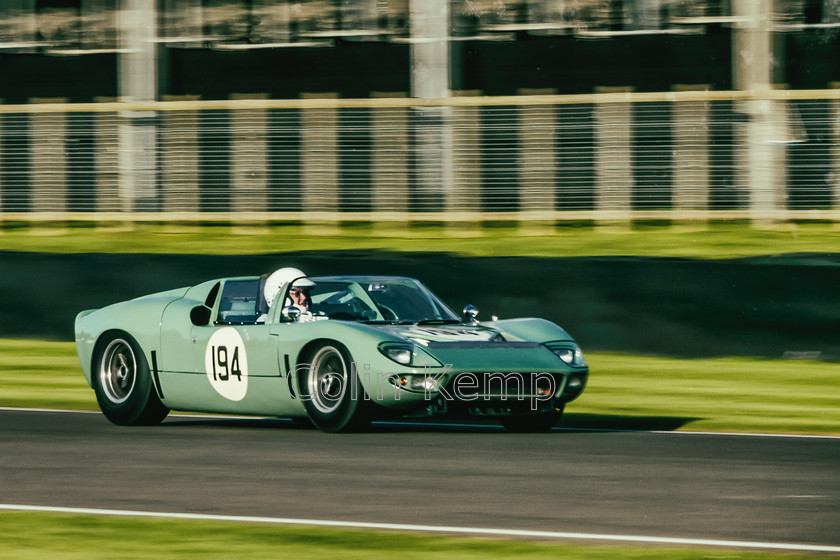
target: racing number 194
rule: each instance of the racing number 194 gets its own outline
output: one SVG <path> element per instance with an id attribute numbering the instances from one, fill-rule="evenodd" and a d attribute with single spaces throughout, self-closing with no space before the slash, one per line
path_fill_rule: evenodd
<path id="1" fill-rule="evenodd" d="M 231 376 L 236 376 L 238 381 L 241 381 L 241 372 L 239 364 L 239 346 L 234 346 L 232 357 L 230 356 L 227 346 L 213 346 L 211 350 L 213 357 L 212 363 L 213 363 L 212 371 L 214 380 L 228 381 Z"/>

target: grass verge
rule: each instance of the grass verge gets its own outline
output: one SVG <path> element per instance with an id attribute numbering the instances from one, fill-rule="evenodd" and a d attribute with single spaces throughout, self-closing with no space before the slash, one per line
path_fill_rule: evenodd
<path id="1" fill-rule="evenodd" d="M 650 224 L 637 224 L 630 229 L 604 229 L 585 224 L 565 224 L 544 230 L 535 230 L 504 225 L 474 224 L 463 226 L 418 225 L 406 227 L 360 224 L 323 228 L 311 225 L 274 225 L 246 227 L 136 224 L 123 227 L 63 226 L 12 227 L 0 224 L 0 250 L 35 252 L 77 253 L 94 252 L 212 254 L 259 254 L 307 250 L 311 251 L 346 250 L 355 252 L 372 250 L 449 252 L 472 256 L 627 256 L 706 258 L 721 258 L 798 253 L 840 253 L 840 231 L 833 224 L 821 223 L 786 224 L 774 229 L 755 229 L 739 222 L 714 222 L 692 227 Z"/>
<path id="2" fill-rule="evenodd" d="M 777 433 L 840 434 L 840 364 L 811 361 L 769 360 L 742 358 L 687 360 L 644 356 L 589 354 L 591 374 L 588 386 L 581 397 L 569 405 L 561 423 L 565 428 L 723 431 Z M 73 343 L 30 340 L 0 339 L 0 406 L 93 410 L 97 408 L 94 395 L 83 379 Z"/>
<path id="3" fill-rule="evenodd" d="M 578 560 L 627 559 L 671 560 L 787 558 L 805 558 L 809 556 L 710 549 L 632 546 L 585 546 L 544 542 L 445 537 L 385 532 L 179 520 L 98 517 L 67 514 L 21 513 L 0 513 L 3 530 L 0 534 L 0 558 L 65 560 L 132 559 L 144 560 L 162 555 L 169 560 L 247 558 L 252 560 L 286 558 L 299 560 L 333 558 L 375 560 L 393 558 L 396 550 L 402 559 L 444 560 L 468 560 L 573 558 Z"/>

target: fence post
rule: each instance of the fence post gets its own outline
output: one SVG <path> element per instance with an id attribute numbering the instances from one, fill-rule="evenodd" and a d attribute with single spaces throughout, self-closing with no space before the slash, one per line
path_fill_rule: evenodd
<path id="1" fill-rule="evenodd" d="M 43 215 L 49 220 L 61 220 L 68 208 L 67 199 L 68 192 L 67 183 L 66 141 L 67 123 L 66 113 L 49 111 L 44 112 L 35 110 L 31 115 L 30 127 L 31 203 L 32 212 Z M 31 98 L 29 102 L 33 105 L 51 103 L 61 104 L 68 101 L 64 98 Z"/>
<path id="2" fill-rule="evenodd" d="M 606 98 L 596 98 L 594 110 L 595 114 L 596 183 L 595 202 L 599 226 L 627 229 L 631 226 L 632 218 L 633 169 L 632 154 L 632 124 L 633 108 L 629 98 L 632 88 L 620 87 L 615 88 L 597 87 L 596 93 L 611 95 Z"/>
<path id="3" fill-rule="evenodd" d="M 746 189 L 750 219 L 753 228 L 776 228 L 780 222 L 786 221 L 787 209 L 787 181 L 786 160 L 787 144 L 789 140 L 786 122 L 786 107 L 783 101 L 776 101 L 769 99 L 752 99 L 744 102 L 743 110 L 748 116 L 748 121 L 742 124 L 741 139 L 742 144 L 739 170 L 741 186 Z"/>
<path id="4" fill-rule="evenodd" d="M 832 205 L 831 209 L 836 215 L 840 209 L 840 99 L 834 99 L 831 103 L 831 110 L 830 117 L 833 124 L 831 131 L 832 135 L 831 151 L 832 157 L 832 169 L 831 173 L 832 181 Z M 829 87 L 836 89 L 840 89 L 840 82 L 830 82 Z M 840 228 L 840 221 L 835 221 L 835 228 Z"/>
<path id="5" fill-rule="evenodd" d="M 131 102 L 148 102 L 156 100 L 158 83 L 157 32 L 157 3 L 151 0 L 122 0 L 117 17 L 120 50 L 118 56 L 118 89 L 120 101 Z M 158 210 L 160 201 L 157 193 L 158 147 L 157 114 L 153 111 L 139 111 L 128 109 L 120 113 L 119 137 L 120 153 L 120 193 L 123 199 L 123 211 L 135 217 L 138 212 Z"/>
<path id="6" fill-rule="evenodd" d="M 301 168 L 303 193 L 301 193 L 302 217 L 305 232 L 314 235 L 335 235 L 339 233 L 338 215 L 339 207 L 338 171 L 339 161 L 337 150 L 338 138 L 338 93 L 302 93 L 301 98 L 322 101 L 315 106 L 301 109 L 301 145 L 302 157 Z"/>
<path id="7" fill-rule="evenodd" d="M 408 109 L 404 107 L 375 107 L 372 112 L 373 127 L 372 134 L 373 153 L 372 188 L 371 199 L 373 212 L 403 215 L 403 221 L 390 220 L 375 222 L 374 227 L 384 234 L 406 234 L 408 230 L 409 192 L 409 174 Z M 380 99 L 389 98 L 407 98 L 406 93 L 371 92 L 371 97 Z"/>
<path id="8" fill-rule="evenodd" d="M 673 120 L 672 124 L 675 147 L 673 161 L 673 207 L 675 218 L 673 225 L 680 228 L 688 227 L 679 214 L 683 211 L 701 214 L 709 211 L 709 117 L 710 101 L 678 101 L 673 104 Z M 705 85 L 678 85 L 673 88 L 677 91 L 708 91 L 709 87 Z M 694 222 L 695 226 L 702 229 L 708 227 L 708 218 L 697 218 Z"/>
<path id="9" fill-rule="evenodd" d="M 556 134 L 555 105 L 524 105 L 519 107 L 518 133 L 519 169 L 519 233 L 523 235 L 550 235 L 554 233 L 554 224 L 553 217 L 556 204 L 556 179 L 557 173 L 555 140 Z M 554 89 L 519 89 L 518 95 L 528 96 L 537 95 L 552 95 L 558 92 Z"/>
<path id="10" fill-rule="evenodd" d="M 115 111 L 99 111 L 94 114 L 95 140 L 94 166 L 95 170 L 95 212 L 117 215 L 123 214 L 124 210 L 120 197 L 120 161 L 119 144 L 120 140 L 119 127 L 120 114 Z M 118 100 L 112 97 L 98 97 L 94 99 L 98 103 L 112 103 Z M 114 226 L 104 226 L 99 220 L 96 227 L 107 229 Z"/>
<path id="11" fill-rule="evenodd" d="M 738 110 L 747 116 L 747 122 L 740 126 L 741 155 L 738 170 L 740 185 L 746 191 L 749 215 L 753 226 L 758 228 L 775 227 L 779 221 L 785 221 L 787 217 L 787 202 L 786 161 L 788 137 L 785 102 L 759 97 L 762 93 L 770 91 L 774 83 L 772 26 L 774 2 L 770 0 L 734 0 L 731 5 L 732 13 L 736 18 L 732 36 L 732 52 L 733 84 L 735 89 L 750 92 L 757 95 L 738 104 Z"/>
<path id="12" fill-rule="evenodd" d="M 267 138 L 267 110 L 260 108 L 248 108 L 246 109 L 234 109 L 231 116 L 232 124 L 232 133 L 231 208 L 233 212 L 250 214 L 253 219 L 258 214 L 265 216 L 268 206 Z M 258 94 L 233 94 L 230 99 L 239 100 L 252 100 L 267 99 L 268 95 Z M 266 233 L 267 229 L 256 227 L 233 227 L 233 233 Z M 258 226 L 257 220 L 250 226 Z M 260 222 L 265 225 L 264 217 Z"/>
<path id="13" fill-rule="evenodd" d="M 179 213 L 196 214 L 200 212 L 199 119 L 198 109 L 161 112 L 161 138 L 162 212 L 167 213 Z M 180 101 L 197 101 L 200 96 L 174 96 L 166 95 L 161 99 L 165 102 Z M 188 231 L 193 228 L 184 225 L 177 227 L 168 221 L 168 229 Z"/>
<path id="14" fill-rule="evenodd" d="M 449 116 L 452 139 L 452 180 L 450 186 L 444 192 L 444 211 L 449 215 L 455 214 L 456 219 L 446 221 L 445 233 L 452 236 L 465 237 L 482 235 L 481 224 L 477 219 L 469 219 L 470 216 L 479 216 L 481 205 L 481 157 L 480 150 L 481 130 L 480 107 L 454 104 L 451 108 Z M 451 92 L 453 97 L 474 97 L 482 95 L 480 90 L 460 90 Z"/>
<path id="15" fill-rule="evenodd" d="M 155 113 L 151 111 L 140 111 L 126 110 L 119 113 L 120 121 L 118 126 L 119 136 L 119 172 L 120 178 L 119 193 L 122 205 L 122 210 L 126 215 L 136 217 L 138 212 L 155 209 L 157 190 L 156 180 L 157 166 L 157 128 L 155 124 Z"/>

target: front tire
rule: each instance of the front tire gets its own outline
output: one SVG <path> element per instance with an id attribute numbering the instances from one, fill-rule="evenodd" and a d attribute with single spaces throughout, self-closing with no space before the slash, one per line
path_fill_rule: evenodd
<path id="1" fill-rule="evenodd" d="M 108 420 L 117 425 L 158 425 L 170 412 L 159 399 L 152 382 L 152 378 L 145 356 L 136 341 L 128 333 L 115 332 L 106 335 L 97 343 L 92 380 L 97 400 L 101 410 Z"/>
<path id="2" fill-rule="evenodd" d="M 352 365 L 350 354 L 344 346 L 336 342 L 324 342 L 315 347 L 308 355 L 308 364 L 300 368 L 299 381 L 302 400 L 311 421 L 320 430 L 330 433 L 357 431 L 364 429 L 370 422 L 364 389 L 360 386 L 355 368 Z"/>

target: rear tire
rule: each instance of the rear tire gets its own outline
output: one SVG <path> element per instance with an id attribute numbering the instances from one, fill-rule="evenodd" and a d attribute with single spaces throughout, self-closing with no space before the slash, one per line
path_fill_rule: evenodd
<path id="1" fill-rule="evenodd" d="M 101 410 L 108 420 L 117 425 L 158 425 L 169 413 L 169 409 L 162 404 L 153 385 L 152 378 L 145 355 L 133 337 L 124 332 L 112 332 L 102 337 L 96 347 L 92 379 L 92 384 Z"/>
<path id="2" fill-rule="evenodd" d="M 352 365 L 350 354 L 344 346 L 337 342 L 324 342 L 312 349 L 308 356 L 308 363 L 299 368 L 299 379 L 301 398 L 311 421 L 320 430 L 330 433 L 360 431 L 367 427 L 370 421 L 368 403 L 364 390 L 359 383 L 356 370 Z"/>

